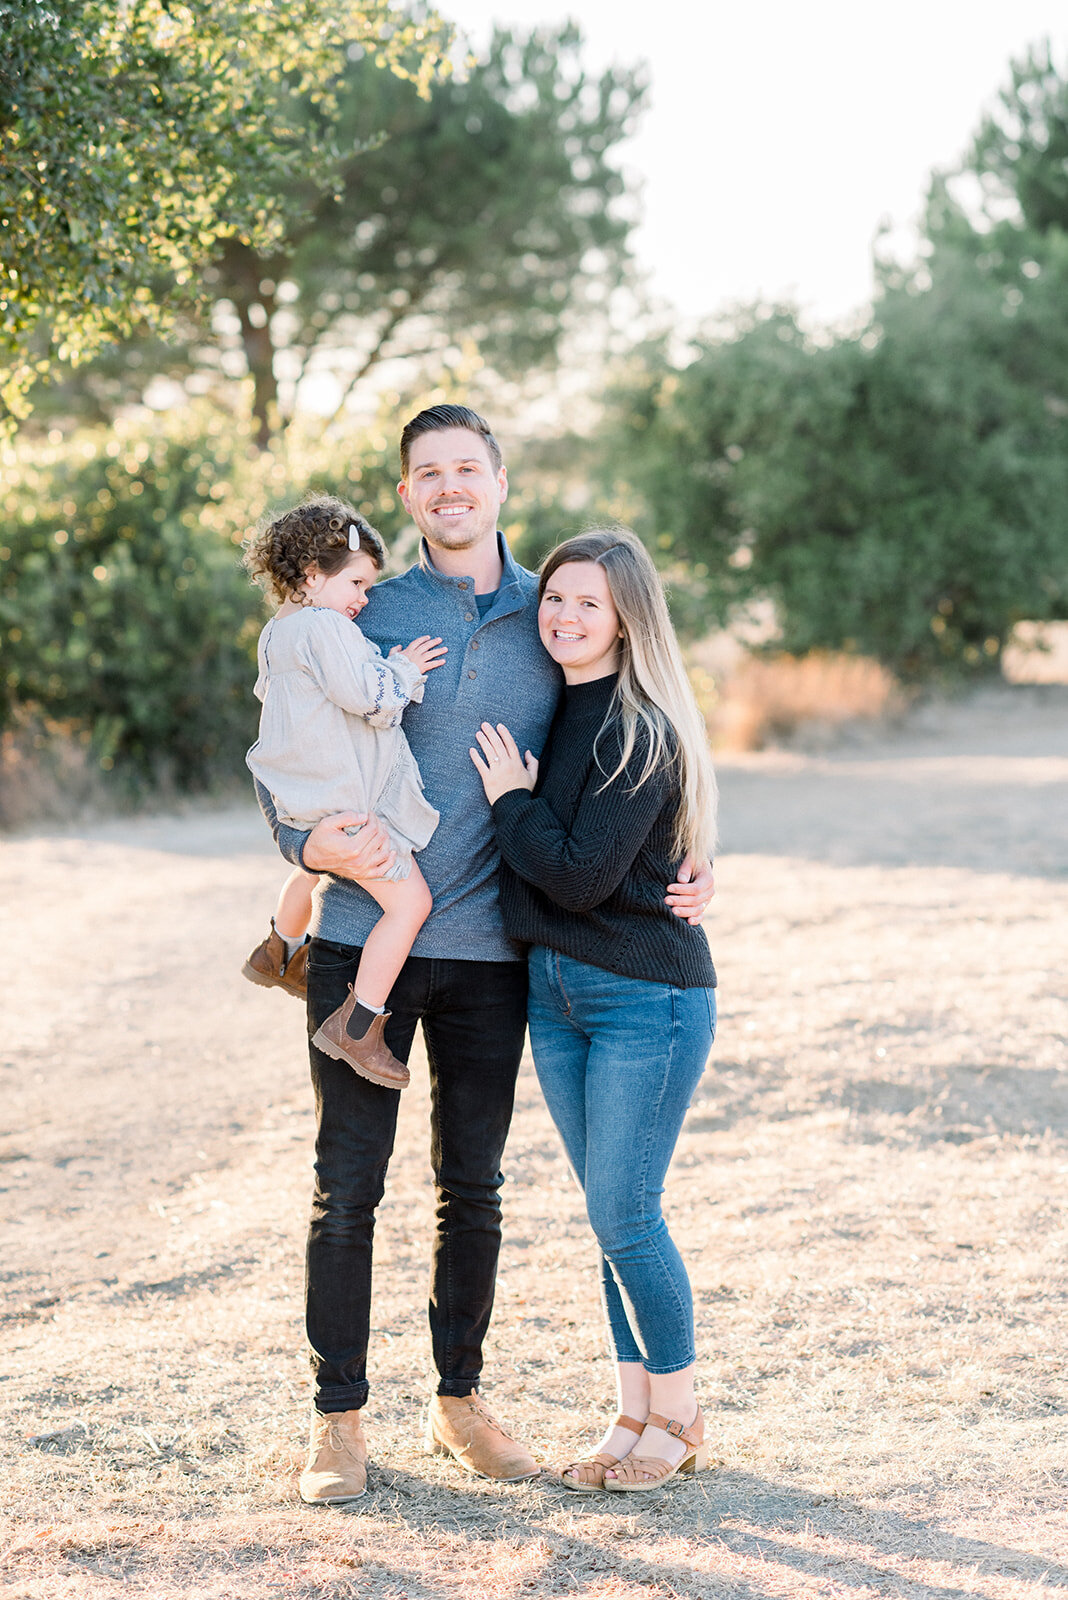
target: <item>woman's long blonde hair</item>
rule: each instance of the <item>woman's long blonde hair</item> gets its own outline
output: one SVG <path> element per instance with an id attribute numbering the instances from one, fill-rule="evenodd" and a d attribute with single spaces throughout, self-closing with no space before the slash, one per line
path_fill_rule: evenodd
<path id="1" fill-rule="evenodd" d="M 622 632 L 618 683 L 606 721 L 619 716 L 622 726 L 622 750 L 617 767 L 605 776 L 607 785 L 626 767 L 633 753 L 640 724 L 647 734 L 647 750 L 635 789 L 647 781 L 660 766 L 675 767 L 681 792 L 673 844 L 679 857 L 711 858 L 715 843 L 717 790 L 705 725 L 690 685 L 656 568 L 641 542 L 630 530 L 621 527 L 590 530 L 565 541 L 548 554 L 540 570 L 539 602 L 557 569 L 571 562 L 594 562 L 603 569 Z"/>

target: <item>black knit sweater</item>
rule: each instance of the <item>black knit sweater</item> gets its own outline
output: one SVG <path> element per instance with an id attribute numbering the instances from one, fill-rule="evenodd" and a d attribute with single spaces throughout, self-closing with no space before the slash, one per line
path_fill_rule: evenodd
<path id="1" fill-rule="evenodd" d="M 520 942 L 547 946 L 581 961 L 626 976 L 688 988 L 714 986 L 716 979 L 704 931 L 675 916 L 665 902 L 666 886 L 675 879 L 678 862 L 671 845 L 678 805 L 677 780 L 663 768 L 634 791 L 647 747 L 640 732 L 628 767 L 604 789 L 606 775 L 615 769 L 622 749 L 619 722 L 612 722 L 593 749 L 617 682 L 615 675 L 567 687 L 551 727 L 533 794 L 524 789 L 505 792 L 492 807 L 501 854 L 500 901 L 507 932 Z"/>

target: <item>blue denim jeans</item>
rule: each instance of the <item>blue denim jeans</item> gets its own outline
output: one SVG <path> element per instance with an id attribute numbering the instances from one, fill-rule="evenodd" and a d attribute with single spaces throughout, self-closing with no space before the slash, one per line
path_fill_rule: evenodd
<path id="1" fill-rule="evenodd" d="M 680 1371 L 695 1360 L 692 1295 L 686 1270 L 660 1211 L 664 1180 L 690 1100 L 703 1072 L 715 1031 L 715 990 L 683 988 L 616 975 L 540 946 L 530 950 L 528 1022 L 536 1071 L 547 1104 L 586 1199 L 587 1215 L 599 1245 L 604 1303 L 615 1360 L 642 1363 L 651 1374 Z"/>

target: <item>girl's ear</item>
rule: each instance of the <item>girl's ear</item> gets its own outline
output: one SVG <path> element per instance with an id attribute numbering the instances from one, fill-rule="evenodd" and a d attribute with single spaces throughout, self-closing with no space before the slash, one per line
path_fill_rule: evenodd
<path id="1" fill-rule="evenodd" d="M 322 586 L 324 579 L 324 575 L 318 567 L 312 564 L 305 573 L 302 587 L 303 593 L 309 597 L 314 597 Z"/>

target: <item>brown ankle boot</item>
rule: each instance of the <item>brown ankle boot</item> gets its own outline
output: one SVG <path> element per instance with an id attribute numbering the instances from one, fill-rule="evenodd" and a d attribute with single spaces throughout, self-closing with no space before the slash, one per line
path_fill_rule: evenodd
<path id="1" fill-rule="evenodd" d="M 390 1052 L 383 1039 L 384 1027 L 390 1016 L 389 1011 L 376 1016 L 362 1037 L 355 1039 L 347 1033 L 347 1025 L 356 1004 L 355 989 L 350 985 L 348 994 L 341 1006 L 325 1020 L 313 1037 L 312 1044 L 334 1059 L 347 1063 L 359 1075 L 381 1086 L 398 1090 L 405 1088 L 410 1080 L 409 1069 Z"/>
<path id="2" fill-rule="evenodd" d="M 307 993 L 307 942 L 298 948 L 287 962 L 285 942 L 277 932 L 272 918 L 270 935 L 251 952 L 242 969 L 244 976 L 250 981 L 262 986 L 276 986 L 304 1001 Z"/>

